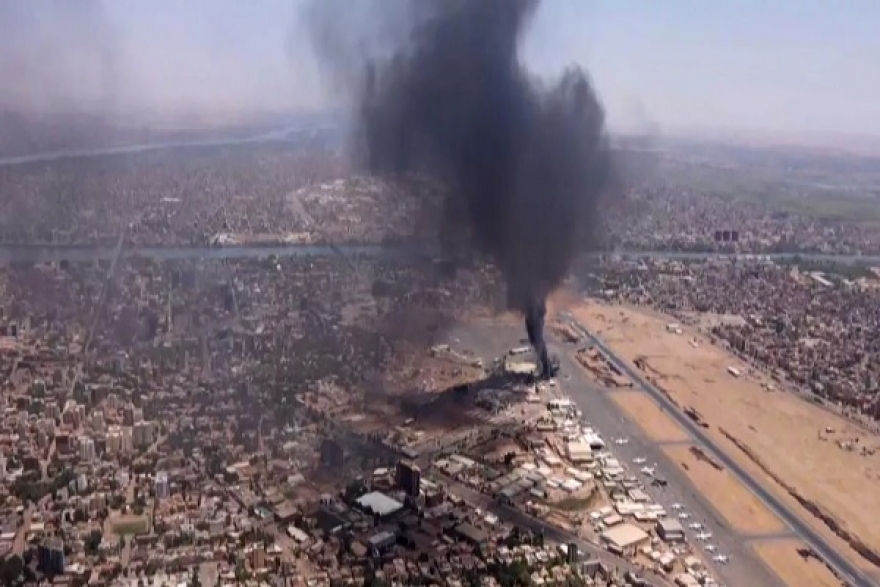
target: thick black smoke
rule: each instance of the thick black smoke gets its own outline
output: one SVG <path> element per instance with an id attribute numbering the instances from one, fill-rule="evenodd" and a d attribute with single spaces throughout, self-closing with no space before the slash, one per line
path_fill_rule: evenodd
<path id="1" fill-rule="evenodd" d="M 595 233 L 600 197 L 608 177 L 610 151 L 604 125 L 604 113 L 585 73 L 578 68 L 568 69 L 556 83 L 547 86 L 527 73 L 519 57 L 520 40 L 539 3 L 535 0 L 400 0 L 374 3 L 371 19 L 396 25 L 390 42 L 352 68 L 351 44 L 344 69 L 361 71 L 364 79 L 357 97 L 357 111 L 364 141 L 366 165 L 374 173 L 426 172 L 442 180 L 450 187 L 442 232 L 453 240 L 471 245 L 471 253 L 488 255 L 499 268 L 506 282 L 509 307 L 526 314 L 528 335 L 542 361 L 544 372 L 550 370 L 542 335 L 546 298 L 565 277 L 573 256 Z M 322 29 L 318 51 L 338 73 L 340 66 L 333 48 L 334 37 Z M 336 3 L 315 0 L 325 8 Z M 344 40 L 351 43 L 350 30 Z"/>

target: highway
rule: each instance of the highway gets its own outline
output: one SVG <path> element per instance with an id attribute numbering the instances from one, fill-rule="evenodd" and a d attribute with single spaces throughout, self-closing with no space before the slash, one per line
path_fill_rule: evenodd
<path id="1" fill-rule="evenodd" d="M 876 587 L 876 583 L 839 553 L 797 515 L 753 478 L 732 458 L 715 444 L 706 432 L 675 406 L 667 396 L 642 377 L 640 373 L 625 363 L 600 339 L 576 321 L 570 313 L 563 312 L 562 316 L 575 328 L 605 354 L 610 361 L 648 394 L 683 428 L 709 453 L 716 459 L 755 496 L 766 506 L 784 521 L 787 526 L 845 581 L 853 587 Z"/>

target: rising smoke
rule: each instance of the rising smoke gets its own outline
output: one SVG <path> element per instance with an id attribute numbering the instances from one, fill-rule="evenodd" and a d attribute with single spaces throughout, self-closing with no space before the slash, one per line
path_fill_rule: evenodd
<path id="1" fill-rule="evenodd" d="M 442 232 L 470 245 L 472 254 L 488 255 L 498 267 L 506 282 L 508 307 L 524 313 L 529 339 L 538 354 L 544 376 L 551 371 L 543 336 L 547 296 L 562 282 L 577 251 L 595 236 L 601 196 L 609 175 L 610 153 L 603 111 L 584 71 L 570 67 L 555 83 L 547 84 L 529 74 L 520 62 L 519 49 L 523 34 L 540 3 L 536 0 L 380 0 L 369 4 L 369 29 L 382 32 L 378 39 L 333 27 L 344 19 L 349 2 L 314 0 L 309 6 L 317 53 L 333 78 L 352 91 L 364 145 L 366 166 L 373 173 L 422 172 L 443 180 L 449 188 Z M 352 39 L 372 39 L 359 44 Z"/>

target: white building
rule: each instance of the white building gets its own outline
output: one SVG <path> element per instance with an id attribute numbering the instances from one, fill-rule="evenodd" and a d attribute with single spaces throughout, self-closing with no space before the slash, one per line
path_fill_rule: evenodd
<path id="1" fill-rule="evenodd" d="M 163 499 L 170 496 L 170 487 L 167 472 L 161 471 L 156 473 L 155 482 L 155 494 L 157 499 Z"/>
<path id="2" fill-rule="evenodd" d="M 83 461 L 93 461 L 96 457 L 95 443 L 90 437 L 81 437 L 79 445 L 80 455 L 80 459 Z"/>

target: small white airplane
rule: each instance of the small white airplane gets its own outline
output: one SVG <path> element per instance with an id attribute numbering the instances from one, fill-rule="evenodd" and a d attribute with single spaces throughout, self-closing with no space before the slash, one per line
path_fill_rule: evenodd
<path id="1" fill-rule="evenodd" d="M 689 523 L 689 527 L 694 530 L 698 530 L 696 531 L 702 530 L 703 526 L 700 522 L 694 522 L 690 524 Z"/>
<path id="2" fill-rule="evenodd" d="M 641 468 L 641 473 L 642 473 L 647 476 L 653 476 L 655 471 L 655 467 L 650 467 L 646 466 Z"/>
<path id="3" fill-rule="evenodd" d="M 727 564 L 729 561 L 729 557 L 726 555 L 717 555 L 713 557 L 714 561 L 721 564 Z"/>
<path id="4" fill-rule="evenodd" d="M 685 520 L 690 518 L 690 514 L 686 512 L 682 512 L 678 514 L 679 519 Z"/>
<path id="5" fill-rule="evenodd" d="M 615 444 L 619 445 L 623 445 L 628 444 L 629 440 L 629 439 L 625 437 L 615 439 Z"/>
<path id="6" fill-rule="evenodd" d="M 678 511 L 683 509 L 683 505 L 679 503 L 674 503 L 671 505 L 671 509 L 675 511 Z"/>
<path id="7" fill-rule="evenodd" d="M 697 533 L 696 538 L 701 541 L 704 542 L 711 539 L 712 537 L 712 533 L 708 532 L 702 532 L 698 534 Z"/>
<path id="8" fill-rule="evenodd" d="M 647 459 L 644 457 L 635 457 L 632 462 L 637 465 L 641 465 L 645 463 Z"/>
<path id="9" fill-rule="evenodd" d="M 717 546 L 710 544 L 709 544 L 705 546 L 705 550 L 711 553 L 716 552 L 717 550 Z"/>

